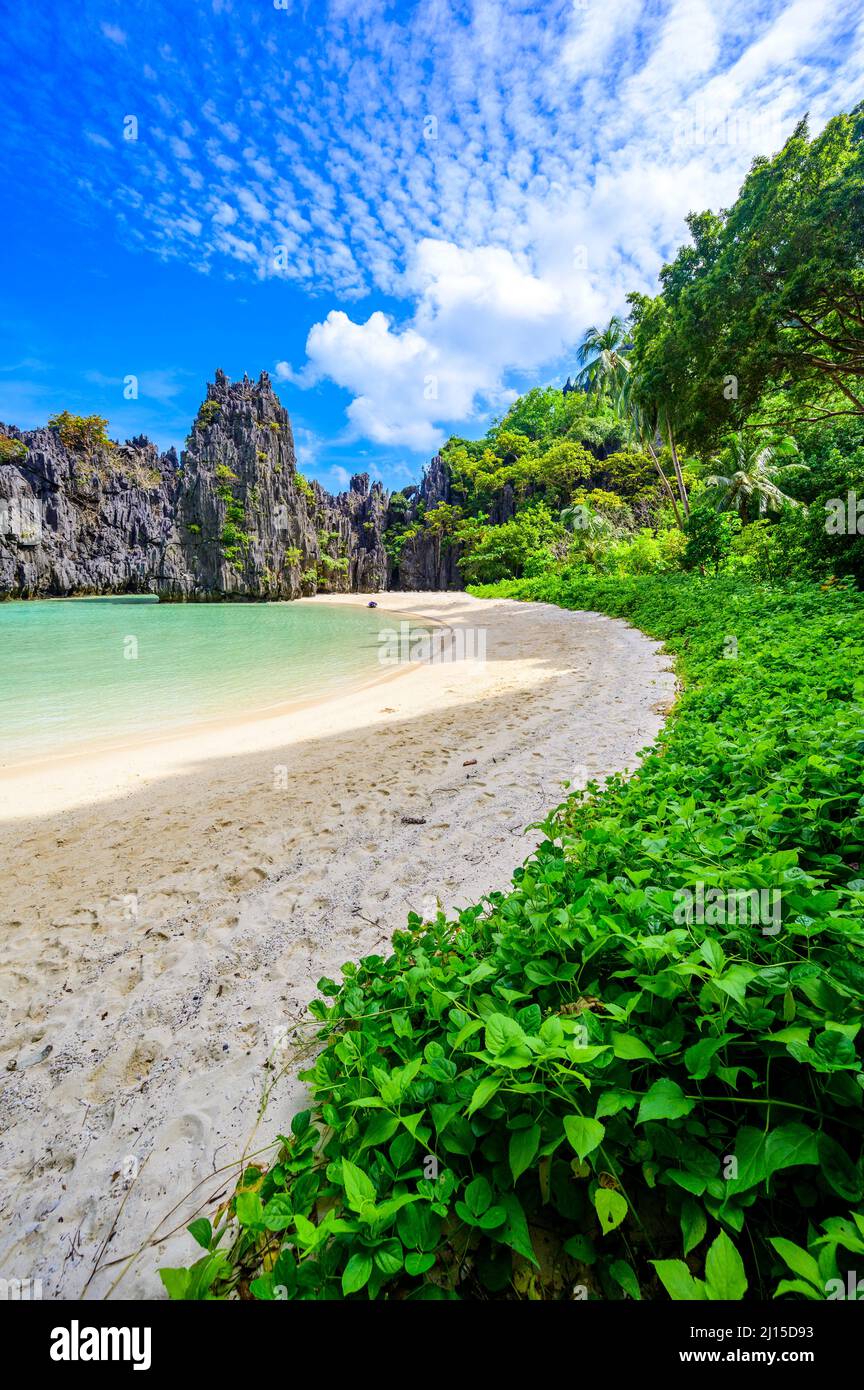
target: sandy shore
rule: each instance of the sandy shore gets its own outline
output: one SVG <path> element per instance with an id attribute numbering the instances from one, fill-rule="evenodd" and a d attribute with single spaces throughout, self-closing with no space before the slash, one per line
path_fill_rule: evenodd
<path id="1" fill-rule="evenodd" d="M 413 666 L 375 684 L 279 715 L 198 729 L 182 737 L 72 759 L 0 777 L 2 890 L 0 953 L 0 1277 L 41 1279 L 45 1298 L 105 1297 L 133 1297 L 162 1296 L 156 1267 L 194 1260 L 195 1246 L 182 1228 L 210 1198 L 228 1188 L 239 1158 L 269 1142 L 303 1101 L 296 1078 L 295 1029 L 322 974 L 336 975 L 342 962 L 382 948 L 410 910 L 453 909 L 507 883 L 536 840 L 523 829 L 562 798 L 562 782 L 583 767 L 590 777 L 630 767 L 659 729 L 674 693 L 674 679 L 656 645 L 626 624 L 593 614 L 450 594 L 393 594 L 380 597 L 382 609 L 425 615 L 452 628 L 486 628 L 486 660 Z M 129 1267 L 123 1260 L 153 1234 L 164 1238 Z M 315 602 L 363 602 L 355 596 Z"/>

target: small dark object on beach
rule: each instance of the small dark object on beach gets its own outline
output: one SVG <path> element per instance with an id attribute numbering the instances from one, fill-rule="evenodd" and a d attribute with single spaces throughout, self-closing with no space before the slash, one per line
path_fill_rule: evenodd
<path id="1" fill-rule="evenodd" d="M 376 601 L 369 601 L 367 605 L 367 607 L 372 608 L 377 608 L 378 605 Z"/>
<path id="2" fill-rule="evenodd" d="M 425 818 L 421 818 L 408 816 L 401 817 L 401 824 L 412 825 L 422 825 L 426 824 Z"/>
<path id="3" fill-rule="evenodd" d="M 463 762 L 463 767 L 466 767 L 476 765 L 478 759 L 474 758 L 476 759 L 471 759 Z"/>

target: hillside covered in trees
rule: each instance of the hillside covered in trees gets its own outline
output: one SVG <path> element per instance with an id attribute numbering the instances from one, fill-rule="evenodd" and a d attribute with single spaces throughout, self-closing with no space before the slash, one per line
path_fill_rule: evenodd
<path id="1" fill-rule="evenodd" d="M 803 123 L 775 158 L 757 160 L 736 202 L 728 211 L 690 216 L 691 240 L 663 270 L 658 296 L 630 295 L 630 316 L 587 331 L 580 349 L 575 388 L 535 388 L 519 399 L 481 440 L 451 439 L 440 454 L 449 479 L 447 499 L 430 507 L 393 496 L 385 544 L 397 560 L 406 543 L 429 536 L 457 555 L 460 575 L 468 583 L 545 574 L 551 567 L 623 575 L 688 570 L 750 574 L 754 579 L 848 576 L 860 585 L 864 570 L 864 472 L 864 108 L 855 108 L 811 140 Z"/>

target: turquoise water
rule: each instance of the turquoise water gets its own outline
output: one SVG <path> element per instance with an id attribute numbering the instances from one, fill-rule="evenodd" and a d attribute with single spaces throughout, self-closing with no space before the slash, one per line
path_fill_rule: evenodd
<path id="1" fill-rule="evenodd" d="M 365 608 L 296 603 L 162 605 L 149 596 L 0 603 L 0 763 L 7 764 L 75 751 L 85 745 L 116 743 L 230 715 L 261 710 L 339 690 L 380 672 L 378 631 L 392 625 L 393 617 Z"/>

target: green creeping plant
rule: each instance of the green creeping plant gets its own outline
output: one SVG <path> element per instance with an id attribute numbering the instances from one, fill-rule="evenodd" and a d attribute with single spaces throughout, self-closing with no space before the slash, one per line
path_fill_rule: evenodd
<path id="1" fill-rule="evenodd" d="M 571 793 L 543 820 L 543 841 L 504 890 L 453 917 L 410 918 L 387 953 L 344 965 L 340 981 L 321 979 L 311 1011 L 318 1023 L 319 1051 L 304 1076 L 312 1101 L 275 1145 L 271 1165 L 247 1169 L 226 1207 L 191 1230 L 204 1254 L 186 1269 L 161 1271 L 171 1297 L 284 1299 L 675 1299 L 824 1297 L 864 1268 L 864 1101 L 861 1030 L 864 989 L 864 595 L 841 588 L 669 575 L 609 580 L 564 572 L 475 591 L 608 613 L 631 621 L 675 653 L 683 688 L 667 725 L 635 774 Z"/>

